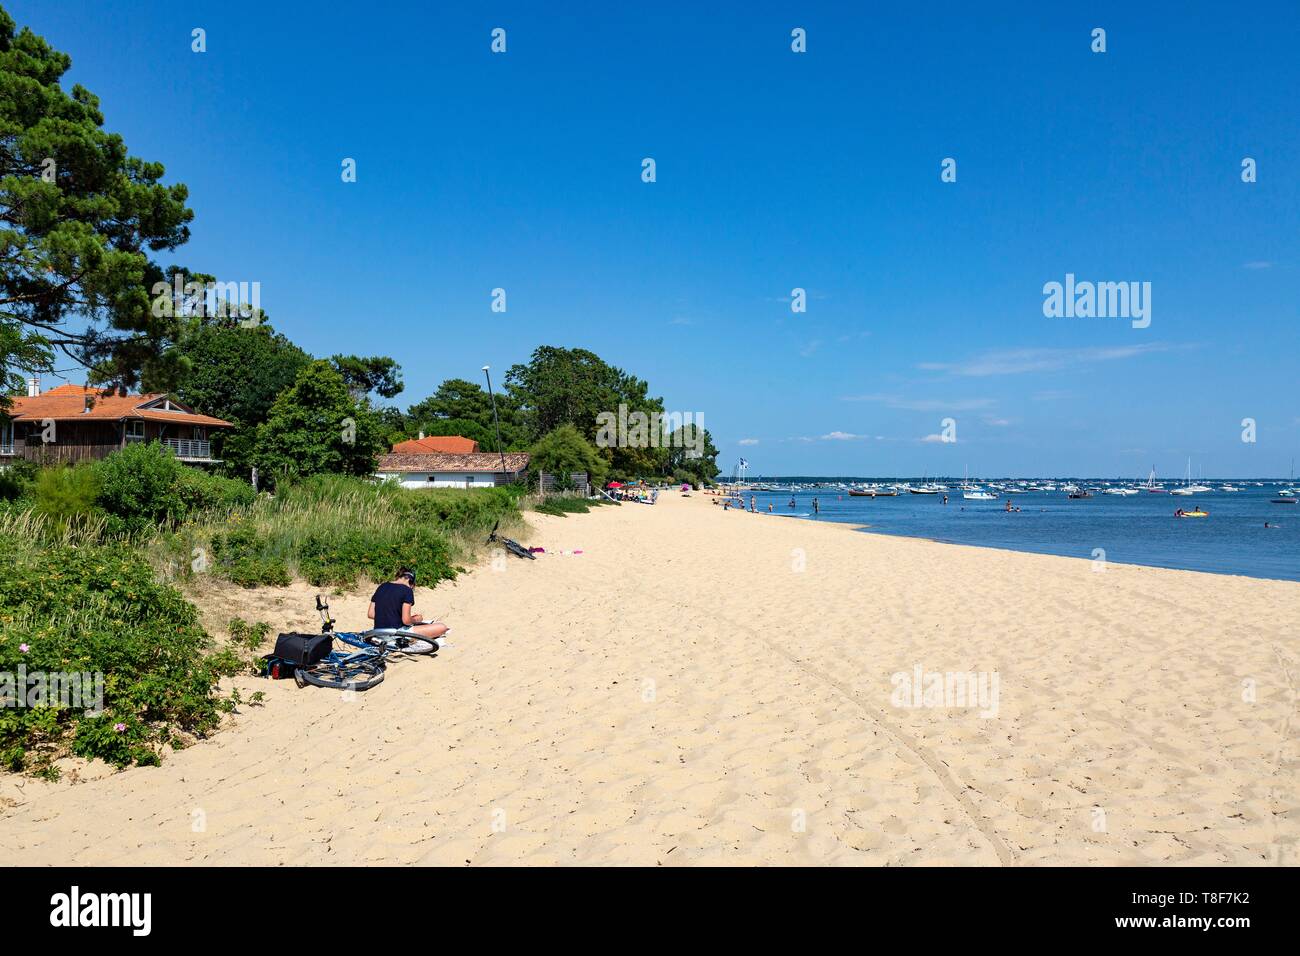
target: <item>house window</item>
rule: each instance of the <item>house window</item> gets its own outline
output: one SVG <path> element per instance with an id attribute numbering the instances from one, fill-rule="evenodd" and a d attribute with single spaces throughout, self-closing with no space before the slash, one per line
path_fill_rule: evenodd
<path id="1" fill-rule="evenodd" d="M 205 436 L 203 427 L 199 426 L 193 426 L 191 438 L 194 440 L 199 441 L 204 440 Z"/>
<path id="2" fill-rule="evenodd" d="M 12 454 L 14 441 L 13 423 L 7 419 L 0 422 L 0 454 Z"/>
<path id="3" fill-rule="evenodd" d="M 476 477 L 472 474 L 466 476 L 466 482 L 467 486 L 473 483 Z"/>
<path id="4" fill-rule="evenodd" d="M 144 420 L 129 420 L 124 423 L 125 431 L 125 438 L 126 442 L 143 441 L 145 437 Z"/>

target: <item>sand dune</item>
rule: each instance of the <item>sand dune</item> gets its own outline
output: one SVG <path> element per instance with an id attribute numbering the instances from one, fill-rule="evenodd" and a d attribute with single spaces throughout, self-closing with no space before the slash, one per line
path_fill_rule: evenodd
<path id="1" fill-rule="evenodd" d="M 10 862 L 25 864 L 315 864 L 376 862 L 434 864 L 1260 864 L 1300 862 L 1300 760 L 1295 737 L 1300 585 L 990 550 L 862 534 L 846 526 L 723 512 L 705 497 L 672 495 L 652 507 L 629 505 L 563 519 L 535 516 L 532 539 L 550 552 L 536 561 L 481 566 L 455 583 L 420 591 L 422 608 L 452 622 L 451 645 L 436 658 L 395 663 L 383 685 L 358 696 L 249 679 L 240 686 L 267 691 L 265 707 L 244 707 L 221 734 L 163 762 L 70 785 L 6 779 L 0 794 L 0 841 Z M 901 679 L 921 671 L 996 676 L 996 717 L 976 706 L 898 707 Z M 244 616 L 270 620 L 276 630 L 314 627 L 310 588 L 244 594 Z M 341 626 L 362 626 L 368 590 L 333 601 Z"/>

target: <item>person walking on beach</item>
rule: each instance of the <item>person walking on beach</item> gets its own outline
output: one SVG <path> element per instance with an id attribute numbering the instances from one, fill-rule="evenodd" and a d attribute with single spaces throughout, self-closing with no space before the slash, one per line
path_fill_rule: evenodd
<path id="1" fill-rule="evenodd" d="M 819 514 L 819 502 L 817 497 L 812 498 L 812 505 L 814 510 L 814 514 L 817 515 Z"/>
<path id="2" fill-rule="evenodd" d="M 750 502 L 750 513 L 757 513 L 756 508 L 756 496 L 751 495 Z"/>
<path id="3" fill-rule="evenodd" d="M 768 514 L 773 513 L 773 503 L 769 501 L 768 510 Z"/>

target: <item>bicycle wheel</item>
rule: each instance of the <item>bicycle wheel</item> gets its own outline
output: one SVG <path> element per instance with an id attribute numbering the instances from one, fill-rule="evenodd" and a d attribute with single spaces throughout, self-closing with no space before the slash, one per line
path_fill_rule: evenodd
<path id="1" fill-rule="evenodd" d="M 384 664 L 375 662 L 353 662 L 340 664 L 321 663 L 309 668 L 302 668 L 298 672 L 306 682 L 319 687 L 343 690 L 366 690 L 382 682 L 384 678 Z"/>
<path id="2" fill-rule="evenodd" d="M 518 556 L 532 560 L 536 560 L 536 555 L 512 539 L 505 539 L 505 545 L 510 551 Z"/>
<path id="3" fill-rule="evenodd" d="M 384 648 L 391 653 L 401 653 L 413 655 L 431 654 L 438 649 L 432 639 L 412 635 L 403 637 L 385 636 L 373 636 L 366 639 L 371 646 Z"/>

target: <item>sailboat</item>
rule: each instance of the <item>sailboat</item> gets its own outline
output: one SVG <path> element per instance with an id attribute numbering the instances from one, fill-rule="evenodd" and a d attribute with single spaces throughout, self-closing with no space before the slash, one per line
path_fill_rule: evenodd
<path id="1" fill-rule="evenodd" d="M 1151 470 L 1147 481 L 1143 489 L 1150 493 L 1165 493 L 1165 489 L 1156 483 L 1155 478 L 1156 474 L 1154 465 Z"/>
<path id="2" fill-rule="evenodd" d="M 1183 486 L 1174 488 L 1169 491 L 1170 495 L 1189 496 L 1195 493 L 1191 483 L 1190 475 L 1191 471 L 1190 464 L 1190 458 L 1189 456 L 1187 470 L 1187 477 Z"/>
<path id="3" fill-rule="evenodd" d="M 1209 486 L 1203 484 L 1203 475 L 1196 484 L 1189 485 L 1193 493 L 1203 493 L 1212 492 L 1214 489 Z M 1189 479 L 1190 477 L 1190 457 L 1189 459 Z"/>
<path id="4" fill-rule="evenodd" d="M 966 474 L 961 487 L 963 493 L 962 496 L 964 500 L 997 500 L 995 495 L 982 489 L 978 484 L 972 484 L 969 479 L 968 468 L 967 466 Z"/>
<path id="5" fill-rule="evenodd" d="M 1273 504 L 1295 504 L 1297 500 L 1296 491 L 1292 486 L 1278 491 L 1278 497 L 1271 500 Z M 1294 459 L 1292 459 L 1290 479 L 1289 480 L 1292 485 L 1294 484 Z"/>

